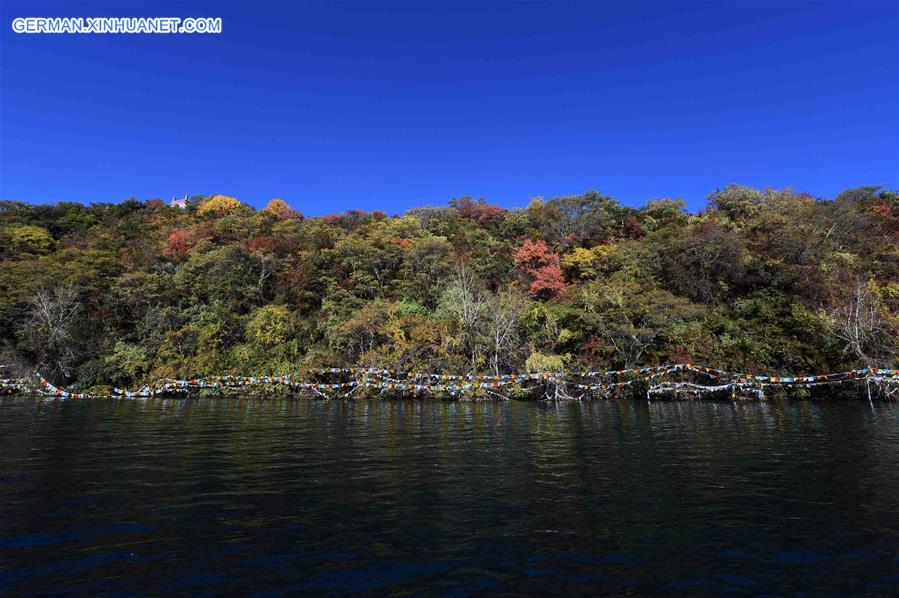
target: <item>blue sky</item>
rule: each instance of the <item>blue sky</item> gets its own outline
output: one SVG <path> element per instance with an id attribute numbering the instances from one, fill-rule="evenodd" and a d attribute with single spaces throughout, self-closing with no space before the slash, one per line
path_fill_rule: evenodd
<path id="1" fill-rule="evenodd" d="M 549 197 L 597 189 L 634 206 L 657 197 L 683 197 L 694 210 L 704 206 L 707 193 L 730 182 L 795 189 L 830 198 L 844 188 L 870 184 L 899 188 L 899 3 L 887 2 L 550 3 L 311 4 L 278 2 L 168 3 L 0 3 L 0 198 L 37 202 L 74 201 L 88 202 L 222 192 L 258 206 L 277 196 L 310 215 L 360 208 L 398 213 L 416 205 L 442 205 L 451 198 L 470 194 L 509 207 L 526 205 L 531 196 Z M 212 16 L 224 19 L 221 35 L 29 35 L 12 33 L 11 19 L 29 16 Z"/>

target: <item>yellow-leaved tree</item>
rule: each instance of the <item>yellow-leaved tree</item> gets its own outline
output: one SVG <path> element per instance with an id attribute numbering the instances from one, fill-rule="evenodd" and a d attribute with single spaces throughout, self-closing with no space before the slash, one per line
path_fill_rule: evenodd
<path id="1" fill-rule="evenodd" d="M 214 214 L 219 215 L 232 213 L 242 205 L 236 198 L 222 195 L 215 195 L 201 204 L 197 211 L 199 215 Z"/>
<path id="2" fill-rule="evenodd" d="M 263 212 L 277 216 L 281 216 L 289 213 L 292 211 L 289 205 L 284 200 L 276 198 L 269 201 Z"/>
<path id="3" fill-rule="evenodd" d="M 27 252 L 38 254 L 44 254 L 50 252 L 55 246 L 55 242 L 51 234 L 44 228 L 32 225 L 14 225 L 0 227 L 0 255 L 7 253 Z"/>
<path id="4" fill-rule="evenodd" d="M 252 318 L 247 325 L 246 334 L 247 340 L 261 347 L 271 347 L 288 341 L 294 331 L 295 321 L 291 312 L 285 306 L 269 304 L 255 311 Z"/>

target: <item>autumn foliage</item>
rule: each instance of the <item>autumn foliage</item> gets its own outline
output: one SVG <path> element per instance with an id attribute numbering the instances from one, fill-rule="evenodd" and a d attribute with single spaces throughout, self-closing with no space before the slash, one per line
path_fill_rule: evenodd
<path id="1" fill-rule="evenodd" d="M 515 265 L 527 278 L 530 283 L 529 288 L 531 295 L 536 298 L 547 299 L 555 297 L 565 290 L 565 281 L 560 265 L 560 258 L 558 254 L 551 251 L 545 242 L 541 240 L 534 241 L 527 239 L 515 254 Z"/>
<path id="2" fill-rule="evenodd" d="M 201 215 L 206 215 L 210 214 L 221 215 L 234 212 L 241 206 L 240 202 L 235 198 L 222 195 L 216 195 L 202 202 L 197 211 Z"/>
<path id="3" fill-rule="evenodd" d="M 268 202 L 267 207 L 262 211 L 265 213 L 271 214 L 275 216 L 285 216 L 291 212 L 291 209 L 287 203 L 281 199 L 275 198 Z"/>
<path id="4" fill-rule="evenodd" d="M 174 259 L 183 258 L 194 245 L 194 234 L 189 230 L 183 229 L 179 229 L 172 232 L 167 238 L 163 248 L 163 254 Z"/>
<path id="5" fill-rule="evenodd" d="M 285 373 L 308 367 L 335 366 L 497 374 L 529 370 L 594 370 L 688 361 L 743 371 L 837 371 L 873 365 L 899 367 L 899 194 L 875 187 L 858 187 L 828 200 L 790 191 L 729 185 L 712 193 L 704 210 L 689 212 L 681 199 L 660 198 L 634 208 L 596 191 L 532 201 L 526 208 L 507 209 L 464 196 L 444 206 L 415 208 L 402 215 L 360 210 L 305 218 L 280 199 L 259 210 L 226 196 L 192 197 L 186 209 L 131 199 L 115 203 L 36 205 L 0 200 L 0 356 L 3 362 L 46 371 L 56 384 L 137 386 L 160 378 L 232 373 Z M 35 299 L 50 298 L 54 310 L 37 311 Z M 45 323 L 55 321 L 53 337 Z"/>
<path id="6" fill-rule="evenodd" d="M 458 213 L 462 218 L 474 221 L 483 226 L 491 226 L 500 223 L 507 211 L 499 206 L 488 204 L 483 198 L 476 201 L 470 197 L 463 197 L 450 201 L 450 206 L 456 209 Z"/>

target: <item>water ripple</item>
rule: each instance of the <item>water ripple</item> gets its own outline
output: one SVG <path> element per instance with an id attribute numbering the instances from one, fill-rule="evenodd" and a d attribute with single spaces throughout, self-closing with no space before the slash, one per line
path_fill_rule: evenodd
<path id="1" fill-rule="evenodd" d="M 548 404 L 514 402 L 448 403 L 433 401 L 251 401 L 247 400 L 49 401 L 4 397 L 0 411 L 0 593 L 208 592 L 469 594 L 474 593 L 543 594 L 552 592 L 762 594 L 896 594 L 899 582 L 899 405 L 846 403 L 647 403 L 635 401 Z"/>

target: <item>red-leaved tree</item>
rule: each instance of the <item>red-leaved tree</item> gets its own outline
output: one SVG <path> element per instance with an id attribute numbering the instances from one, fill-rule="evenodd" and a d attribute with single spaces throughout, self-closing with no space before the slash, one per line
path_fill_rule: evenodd
<path id="1" fill-rule="evenodd" d="M 532 296 L 539 299 L 549 299 L 557 296 L 565 290 L 565 284 L 563 275 L 560 265 L 560 259 L 558 254 L 551 251 L 545 242 L 541 240 L 533 241 L 527 239 L 514 256 L 517 269 L 525 275 L 530 282 L 529 290 Z"/>
<path id="2" fill-rule="evenodd" d="M 185 256 L 195 243 L 195 237 L 191 231 L 184 229 L 178 229 L 170 234 L 163 249 L 163 253 L 167 256 L 174 259 L 179 259 Z"/>
<path id="3" fill-rule="evenodd" d="M 506 210 L 499 206 L 488 204 L 483 198 L 476 201 L 470 197 L 466 196 L 461 198 L 453 199 L 449 202 L 451 207 L 455 208 L 462 218 L 474 221 L 483 226 L 491 226 L 499 224 L 505 216 Z"/>

